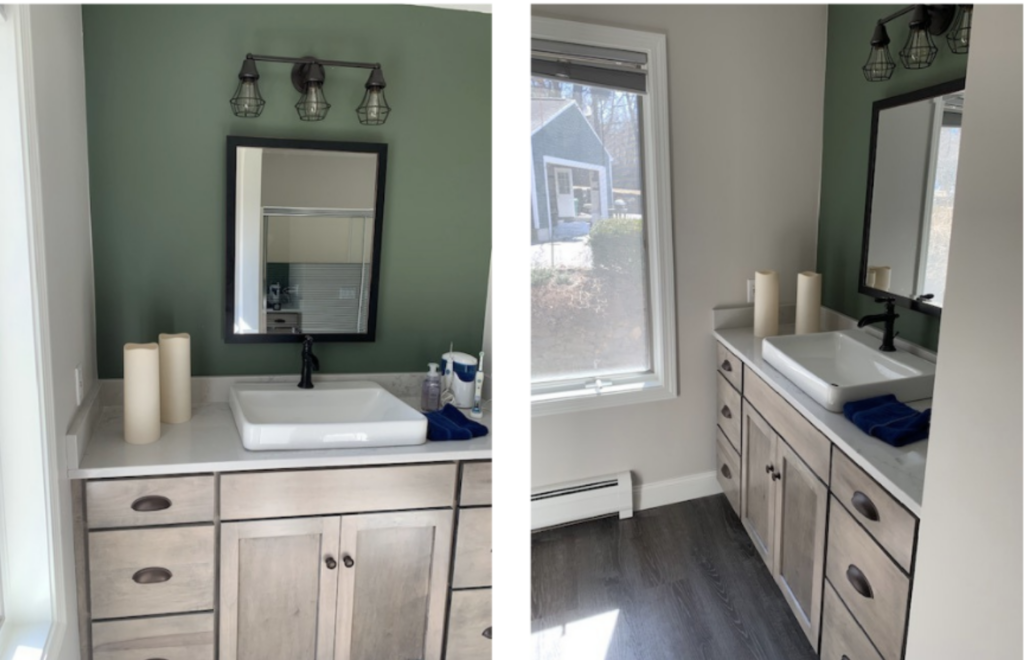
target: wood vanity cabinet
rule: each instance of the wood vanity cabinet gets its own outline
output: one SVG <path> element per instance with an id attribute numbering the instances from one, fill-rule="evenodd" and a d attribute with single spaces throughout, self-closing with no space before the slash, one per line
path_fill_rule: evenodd
<path id="1" fill-rule="evenodd" d="M 75 484 L 76 528 L 82 657 L 87 660 L 281 660 L 377 660 L 384 658 L 427 660 L 486 660 L 490 658 L 490 461 L 231 473 L 175 477 L 92 480 Z"/>
<path id="2" fill-rule="evenodd" d="M 812 645 L 824 660 L 901 660 L 904 652 L 918 519 L 748 367 L 723 346 L 718 347 L 718 362 L 730 364 L 734 379 L 741 383 L 739 515 L 742 523 Z M 719 368 L 719 467 L 725 465 L 721 417 L 723 374 Z"/>
<path id="3" fill-rule="evenodd" d="M 741 519 L 760 555 L 771 572 L 812 646 L 817 648 L 820 619 L 828 490 L 796 453 L 772 428 L 749 402 L 743 402 L 743 477 L 741 493 Z"/>

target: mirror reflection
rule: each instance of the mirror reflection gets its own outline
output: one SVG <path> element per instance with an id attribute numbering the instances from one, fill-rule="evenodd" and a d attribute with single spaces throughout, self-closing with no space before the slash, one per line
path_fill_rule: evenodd
<path id="1" fill-rule="evenodd" d="M 862 291 L 876 295 L 891 295 L 904 304 L 937 314 L 944 301 L 947 261 L 952 225 L 964 95 L 962 81 L 934 89 L 935 95 L 928 90 L 876 103 L 873 142 L 874 147 L 864 256 L 861 275 Z"/>
<path id="2" fill-rule="evenodd" d="M 306 334 L 322 335 L 320 339 L 372 339 L 375 305 L 376 275 L 379 270 L 379 191 L 383 176 L 381 162 L 383 145 L 357 145 L 371 151 L 353 151 L 235 144 L 235 160 L 233 305 L 230 327 L 232 337 L 263 338 L 267 341 L 294 340 Z M 235 138 L 258 143 L 283 142 Z"/>

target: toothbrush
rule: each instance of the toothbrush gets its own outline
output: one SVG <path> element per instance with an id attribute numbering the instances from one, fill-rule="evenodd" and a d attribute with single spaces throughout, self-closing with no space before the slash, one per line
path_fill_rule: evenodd
<path id="1" fill-rule="evenodd" d="M 475 379 L 474 404 L 470 412 L 470 416 L 475 419 L 479 419 L 483 417 L 481 407 L 482 387 L 484 379 L 483 365 L 484 363 L 484 353 L 482 350 L 479 355 L 479 361 Z"/>

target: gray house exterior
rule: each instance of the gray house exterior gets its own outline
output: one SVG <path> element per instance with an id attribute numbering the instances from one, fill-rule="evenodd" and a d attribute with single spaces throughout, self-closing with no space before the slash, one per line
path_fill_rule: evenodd
<path id="1" fill-rule="evenodd" d="M 532 234 L 534 242 L 552 241 L 557 224 L 568 221 L 587 221 L 610 217 L 612 210 L 612 158 L 574 100 L 559 98 L 533 98 L 532 103 L 532 183 L 533 187 Z"/>

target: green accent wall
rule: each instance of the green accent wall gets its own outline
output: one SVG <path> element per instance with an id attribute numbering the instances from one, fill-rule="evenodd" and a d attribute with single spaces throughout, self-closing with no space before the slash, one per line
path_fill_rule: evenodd
<path id="1" fill-rule="evenodd" d="M 868 56 L 872 33 L 877 20 L 899 9 L 903 5 L 829 5 L 822 172 L 817 262 L 823 281 L 822 303 L 853 318 L 882 310 L 871 297 L 858 293 L 858 284 L 867 180 L 872 102 L 966 76 L 967 56 L 950 53 L 944 35 L 935 39 L 939 52 L 931 68 L 915 71 L 905 70 L 899 62 L 898 53 L 907 38 L 909 16 L 896 19 L 886 26 L 891 40 L 890 51 L 898 66 L 889 82 L 871 83 L 864 79 L 861 68 Z M 940 320 L 900 307 L 897 328 L 903 338 L 935 350 L 938 342 Z"/>
<path id="2" fill-rule="evenodd" d="M 123 343 L 155 341 L 159 332 L 190 332 L 194 375 L 298 373 L 300 344 L 228 345 L 223 340 L 226 190 L 225 139 L 227 135 L 388 143 L 389 149 L 376 343 L 322 343 L 315 348 L 324 372 L 352 373 L 424 371 L 454 342 L 456 349 L 476 354 L 482 343 L 491 237 L 491 19 L 489 14 L 398 5 L 83 6 L 92 226 L 95 269 L 98 368 L 100 378 L 121 378 Z M 260 63 L 260 87 L 267 104 L 260 119 L 235 118 L 228 107 L 245 54 L 250 53 L 381 62 L 388 84 L 386 97 L 394 110 L 384 127 L 360 126 L 355 115 L 367 74 L 364 70 L 326 68 L 325 93 L 333 108 L 324 122 L 300 122 L 293 107 L 299 95 L 291 85 L 289 65 Z"/>

